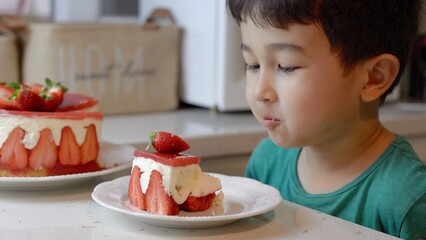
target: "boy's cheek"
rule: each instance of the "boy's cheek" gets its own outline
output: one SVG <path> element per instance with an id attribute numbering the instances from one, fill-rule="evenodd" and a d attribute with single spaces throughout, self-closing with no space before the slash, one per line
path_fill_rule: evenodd
<path id="1" fill-rule="evenodd" d="M 251 106 L 255 100 L 254 93 L 254 87 L 255 87 L 253 82 L 255 81 L 250 81 L 248 78 L 246 82 L 245 93 L 246 99 L 250 107 L 253 107 Z"/>

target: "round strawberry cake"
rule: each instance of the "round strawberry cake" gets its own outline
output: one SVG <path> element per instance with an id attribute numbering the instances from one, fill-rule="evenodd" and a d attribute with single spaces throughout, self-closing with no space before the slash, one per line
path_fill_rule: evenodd
<path id="1" fill-rule="evenodd" d="M 34 84 L 0 83 L 0 176 L 5 177 L 17 176 L 21 177 L 28 176 L 52 176 L 97 171 L 102 169 L 98 161 L 99 146 L 103 116 L 101 112 L 96 112 L 97 100 L 83 95 L 66 93 L 66 89 L 58 83 L 46 79 L 46 85 Z"/>

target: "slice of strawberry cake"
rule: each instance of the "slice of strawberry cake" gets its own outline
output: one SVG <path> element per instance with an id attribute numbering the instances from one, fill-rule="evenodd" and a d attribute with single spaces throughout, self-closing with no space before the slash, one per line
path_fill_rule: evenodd
<path id="1" fill-rule="evenodd" d="M 99 146 L 103 115 L 99 112 L 86 112 L 86 108 L 96 109 L 97 100 L 84 95 L 72 94 L 67 97 L 66 89 L 58 83 L 46 79 L 46 85 L 35 84 L 31 85 L 14 83 L 0 83 L 0 176 L 4 177 L 17 176 L 52 176 L 97 171 L 102 169 L 98 161 Z M 67 101 L 76 102 L 81 102 L 86 104 L 75 104 L 75 108 Z"/>
<path id="2" fill-rule="evenodd" d="M 151 213 L 163 215 L 176 215 L 182 210 L 194 212 L 207 210 L 212 206 L 213 202 L 219 203 L 223 196 L 221 192 L 217 194 L 221 189 L 221 185 L 220 180 L 208 174 L 203 173 L 199 165 L 200 161 L 200 157 L 183 154 L 179 153 L 189 149 L 189 145 L 178 136 L 167 132 L 155 132 L 151 137 L 151 143 L 157 152 L 140 151 L 136 150 L 134 154 L 133 166 L 129 184 L 128 195 L 131 204 L 141 210 L 147 211 Z"/>

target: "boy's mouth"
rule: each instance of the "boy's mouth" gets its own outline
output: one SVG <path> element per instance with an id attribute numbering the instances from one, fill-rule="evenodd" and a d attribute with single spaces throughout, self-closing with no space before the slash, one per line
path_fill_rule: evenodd
<path id="1" fill-rule="evenodd" d="M 276 118 L 270 117 L 266 117 L 268 116 L 264 117 L 263 116 L 262 123 L 265 127 L 269 129 L 273 129 L 277 127 L 281 122 L 281 120 Z"/>

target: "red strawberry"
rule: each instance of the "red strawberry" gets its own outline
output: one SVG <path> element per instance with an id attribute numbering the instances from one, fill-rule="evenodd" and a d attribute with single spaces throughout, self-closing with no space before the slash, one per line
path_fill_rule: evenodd
<path id="1" fill-rule="evenodd" d="M 28 152 L 23 143 L 22 143 L 25 133 L 25 131 L 19 127 L 17 127 L 10 132 L 8 137 L 5 142 L 4 142 L 0 151 L 1 157 L 0 161 L 0 165 L 9 169 L 24 169 L 28 164 Z"/>
<path id="2" fill-rule="evenodd" d="M 14 94 L 14 90 L 6 83 L 0 83 L 0 109 L 13 110 L 19 110 L 19 108 L 14 102 L 10 100 L 11 96 Z"/>
<path id="3" fill-rule="evenodd" d="M 40 132 L 40 136 L 36 146 L 31 150 L 29 160 L 29 164 L 32 169 L 39 169 L 44 167 L 51 168 L 55 166 L 58 158 L 58 148 L 55 143 L 52 134 L 51 129 L 45 128 Z"/>
<path id="4" fill-rule="evenodd" d="M 19 108 L 24 111 L 42 111 L 44 108 L 45 104 L 43 98 L 37 94 L 29 90 L 22 90 L 18 92 L 20 93 L 16 96 L 16 103 Z"/>
<path id="5" fill-rule="evenodd" d="M 34 111 L 55 111 L 63 101 L 63 94 L 68 90 L 60 84 L 54 82 L 47 78 L 45 85 L 37 84 L 39 83 L 29 84 L 20 84 L 15 82 L 7 83 L 2 83 L 0 86 L 0 108 L 5 109 L 11 110 Z"/>
<path id="6" fill-rule="evenodd" d="M 177 135 L 168 132 L 158 131 L 156 132 L 150 133 L 149 137 L 150 141 L 147 150 L 151 144 L 158 152 L 163 153 L 179 153 L 189 149 L 190 145 Z"/>
<path id="7" fill-rule="evenodd" d="M 141 172 L 139 167 L 135 166 L 132 170 L 131 176 L 129 184 L 128 195 L 130 203 L 134 206 L 139 208 L 141 210 L 146 211 L 145 196 L 142 191 L 142 189 L 140 183 Z"/>
<path id="8" fill-rule="evenodd" d="M 67 88 L 66 88 L 59 83 L 58 82 L 54 82 L 48 78 L 46 78 L 45 81 L 45 85 L 42 89 L 41 91 L 41 95 L 45 101 L 44 111 L 54 111 L 60 106 L 63 101 L 64 97 L 63 95 L 67 90 Z"/>
<path id="9" fill-rule="evenodd" d="M 207 210 L 211 206 L 214 199 L 216 195 L 215 193 L 211 193 L 205 196 L 201 197 L 199 197 L 189 196 L 185 202 L 183 204 L 179 205 L 180 209 L 187 211 L 193 212 L 198 211 L 202 211 Z"/>
<path id="10" fill-rule="evenodd" d="M 63 165 L 78 165 L 80 164 L 81 154 L 80 147 L 77 142 L 74 134 L 71 128 L 67 126 L 63 128 L 61 134 L 61 138 L 59 148 L 59 162 Z"/>
<path id="11" fill-rule="evenodd" d="M 8 83 L 3 82 L 1 83 L 0 84 L 0 96 L 1 98 L 5 98 L 8 99 L 14 92 L 14 90 L 10 87 Z"/>
<path id="12" fill-rule="evenodd" d="M 99 148 L 97 135 L 96 130 L 96 128 L 94 124 L 92 124 L 87 127 L 85 139 L 82 145 L 81 146 L 81 164 L 85 164 L 89 162 L 97 159 L 98 157 Z"/>
<path id="13" fill-rule="evenodd" d="M 162 180 L 162 176 L 160 172 L 153 170 L 150 176 L 150 181 L 146 193 L 145 200 L 147 211 L 151 213 L 163 215 L 177 215 L 179 212 L 179 207 L 172 197 L 168 195 L 165 191 Z"/>
<path id="14" fill-rule="evenodd" d="M 32 91 L 31 90 L 29 86 L 25 84 L 21 84 L 14 82 L 12 82 L 7 85 L 4 87 L 8 87 L 14 92 L 8 98 L 11 103 L 16 105 L 18 109 L 18 110 L 27 111 L 42 111 L 44 107 L 44 102 L 43 98 L 36 93 Z"/>

